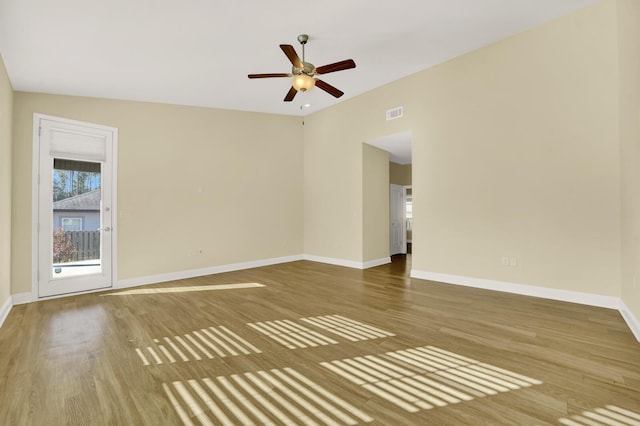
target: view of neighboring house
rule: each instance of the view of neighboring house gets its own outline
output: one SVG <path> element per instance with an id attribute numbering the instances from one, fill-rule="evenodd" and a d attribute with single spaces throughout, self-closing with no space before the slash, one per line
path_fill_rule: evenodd
<path id="1" fill-rule="evenodd" d="M 65 231 L 92 231 L 100 229 L 100 212 L 101 192 L 100 188 L 92 191 L 87 192 L 57 201 L 53 203 L 53 229 L 61 228 Z"/>

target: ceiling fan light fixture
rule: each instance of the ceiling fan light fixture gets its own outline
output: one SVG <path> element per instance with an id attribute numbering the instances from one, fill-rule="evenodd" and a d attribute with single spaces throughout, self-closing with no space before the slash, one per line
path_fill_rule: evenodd
<path id="1" fill-rule="evenodd" d="M 293 77 L 292 85 L 297 91 L 302 92 L 310 91 L 315 85 L 315 80 L 307 74 L 302 73 Z"/>
<path id="2" fill-rule="evenodd" d="M 318 78 L 313 78 L 317 75 L 321 75 L 349 69 L 357 67 L 353 59 L 349 59 L 325 65 L 317 68 L 311 63 L 305 61 L 305 45 L 310 37 L 305 34 L 298 35 L 298 40 L 302 46 L 302 58 L 299 57 L 294 47 L 287 44 L 280 44 L 280 48 L 291 63 L 292 67 L 290 73 L 275 73 L 249 74 L 248 78 L 252 79 L 286 77 L 292 77 L 292 85 L 283 100 L 285 102 L 292 102 L 298 92 L 306 92 L 310 90 L 315 86 L 338 99 L 345 93 L 326 82 Z"/>

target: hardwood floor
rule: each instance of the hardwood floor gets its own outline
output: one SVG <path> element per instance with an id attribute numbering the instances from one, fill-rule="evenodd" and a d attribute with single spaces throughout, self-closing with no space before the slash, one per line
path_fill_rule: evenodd
<path id="1" fill-rule="evenodd" d="M 617 311 L 412 279 L 407 276 L 410 266 L 401 255 L 390 264 L 363 271 L 304 261 L 129 289 L 69 297 L 14 307 L 0 331 L 0 425 L 165 425 L 234 424 L 537 425 L 640 425 L 640 346 Z"/>

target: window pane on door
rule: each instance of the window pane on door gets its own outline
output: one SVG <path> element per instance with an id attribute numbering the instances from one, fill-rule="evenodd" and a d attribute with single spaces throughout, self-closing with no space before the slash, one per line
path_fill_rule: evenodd
<path id="1" fill-rule="evenodd" d="M 101 193 L 101 163 L 54 158 L 53 167 L 52 192 L 53 200 L 52 221 L 53 225 L 52 246 L 52 258 L 53 278 L 58 278 L 97 273 L 101 273 L 101 254 L 100 231 L 102 198 Z"/>

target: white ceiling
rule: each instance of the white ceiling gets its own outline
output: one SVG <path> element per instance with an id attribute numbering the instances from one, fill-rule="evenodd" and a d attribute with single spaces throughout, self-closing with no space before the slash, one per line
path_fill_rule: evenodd
<path id="1" fill-rule="evenodd" d="M 368 144 L 389 152 L 389 160 L 402 165 L 410 164 L 412 163 L 411 132 L 407 131 L 382 137 L 365 142 Z"/>
<path id="2" fill-rule="evenodd" d="M 180 0 L 0 0 L 0 49 L 14 90 L 182 104 L 303 116 L 340 102 L 317 88 L 308 93 L 298 94 L 291 104 L 282 101 L 290 86 L 288 78 L 248 80 L 247 73 L 289 72 L 292 67 L 277 45 L 292 44 L 300 52 L 296 37 L 302 32 L 310 35 L 305 59 L 319 66 L 349 58 L 355 59 L 358 68 L 325 75 L 322 79 L 346 92 L 341 101 L 585 6 L 595 0 L 325 0 L 319 3 L 288 0 L 250 1 Z"/>

